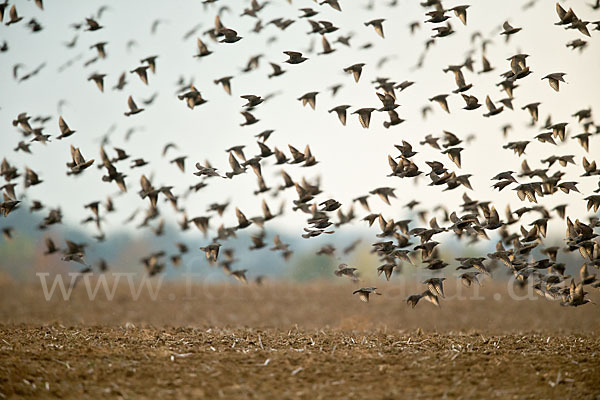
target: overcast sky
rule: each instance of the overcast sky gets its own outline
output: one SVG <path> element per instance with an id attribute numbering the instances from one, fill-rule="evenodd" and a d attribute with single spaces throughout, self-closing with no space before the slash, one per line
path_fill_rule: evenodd
<path id="1" fill-rule="evenodd" d="M 473 174 L 471 198 L 493 201 L 502 212 L 508 202 L 515 209 L 523 205 L 512 190 L 492 191 L 490 178 L 500 171 L 517 170 L 525 157 L 532 168 L 541 167 L 540 160 L 552 154 L 574 154 L 579 165 L 583 156 L 599 155 L 600 138 L 591 137 L 589 155 L 572 139 L 556 147 L 533 140 L 542 127 L 529 127 L 530 116 L 521 106 L 540 101 L 540 123 L 551 113 L 553 122 L 568 122 L 570 136 L 583 132 L 571 115 L 582 108 L 596 107 L 600 99 L 600 56 L 599 31 L 592 31 L 592 38 L 553 24 L 558 20 L 553 1 L 539 1 L 523 12 L 522 1 L 471 1 L 466 27 L 450 12 L 453 35 L 435 41 L 419 70 L 415 68 L 433 26 L 424 23 L 426 10 L 415 1 L 399 1 L 396 7 L 387 7 L 388 1 L 375 1 L 368 11 L 366 1 L 340 1 L 343 13 L 310 1 L 271 1 L 259 15 L 265 27 L 259 35 L 251 32 L 257 19 L 240 15 L 249 2 L 222 0 L 206 7 L 199 1 L 46 1 L 42 12 L 30 1 L 16 1 L 17 9 L 24 21 L 0 28 L 0 39 L 7 42 L 10 50 L 0 54 L 0 124 L 3 128 L 0 155 L 21 168 L 27 166 L 37 171 L 45 183 L 28 189 L 26 197 L 43 201 L 49 207 L 61 206 L 67 222 L 76 222 L 88 215 L 82 204 L 117 194 L 116 184 L 101 182 L 102 172 L 93 167 L 77 177 L 66 177 L 70 144 L 79 147 L 84 157 L 99 160 L 100 137 L 111 131 L 106 148 L 112 158 L 112 147 L 124 148 L 134 159 L 142 157 L 151 163 L 141 169 L 129 170 L 129 160 L 117 164 L 118 169 L 127 174 L 128 194 L 114 198 L 118 212 L 107 219 L 104 230 L 123 229 L 122 220 L 138 207 L 148 207 L 138 196 L 140 174 L 152 175 L 154 185 L 172 185 L 177 196 L 199 180 L 194 174 L 194 162 L 208 160 L 223 173 L 229 170 L 225 148 L 245 144 L 248 158 L 260 152 L 253 136 L 267 129 L 276 130 L 266 144 L 288 152 L 288 143 L 301 150 L 308 144 L 319 163 L 315 167 L 284 166 L 294 180 L 321 178 L 323 193 L 317 200 L 335 198 L 348 208 L 352 199 L 380 186 L 395 186 L 397 197 L 390 207 L 377 198 L 370 199 L 372 210 L 398 220 L 408 212 L 402 206 L 415 198 L 422 203 L 418 209 L 429 209 L 440 203 L 452 208 L 462 203 L 463 188 L 443 193 L 440 187 L 429 187 L 426 175 L 417 180 L 385 177 L 390 173 L 387 156 L 400 154 L 393 146 L 406 139 L 419 153 L 413 159 L 424 173 L 430 172 L 424 161 L 437 159 L 459 174 Z M 474 84 L 470 93 L 484 103 L 487 94 L 496 102 L 507 96 L 496 85 L 510 66 L 506 59 L 515 53 L 527 53 L 532 75 L 519 81 L 515 92 L 514 109 L 484 119 L 485 107 L 472 111 L 463 110 L 464 102 L 457 94 L 449 97 L 450 115 L 426 99 L 456 89 L 453 75 L 442 71 L 448 64 L 461 64 L 472 50 L 476 71 L 481 70 L 481 40 L 471 42 L 471 35 L 478 31 L 491 40 L 485 53 L 495 70 L 483 75 L 464 70 L 467 83 Z M 208 203 L 229 200 L 249 217 L 260 214 L 260 197 L 266 197 L 274 210 L 279 202 L 268 195 L 252 196 L 257 187 L 254 174 L 249 173 L 230 180 L 209 179 L 209 186 L 183 200 L 189 217 L 205 215 Z M 378 76 L 398 82 L 409 80 L 417 83 L 397 95 L 398 113 L 406 122 L 386 130 L 382 125 L 388 114 L 374 112 L 370 129 L 362 129 L 356 115 L 349 115 L 345 128 L 328 109 L 346 103 L 354 109 L 381 106 L 371 82 Z M 57 136 L 59 114 L 77 133 L 66 140 L 32 144 L 33 155 L 11 151 L 23 137 L 10 123 L 20 112 L 53 117 L 46 125 L 46 133 Z M 476 138 L 463 151 L 460 171 L 443 153 L 418 143 L 428 134 L 440 137 L 445 129 L 464 139 L 471 134 Z M 569 203 L 569 214 L 579 218 L 588 215 L 583 197 L 596 187 L 597 179 L 586 179 L 580 185 L 581 194 L 556 194 L 539 200 L 546 206 Z M 298 17 L 305 6 L 320 11 L 314 19 L 331 21 L 339 30 L 326 36 L 336 51 L 329 55 L 317 55 L 321 50 L 320 35 L 307 35 L 311 25 Z M 260 123 L 240 128 L 243 94 L 276 95 L 254 111 Z M 214 18 L 223 5 L 222 22 L 244 38 L 235 44 L 216 43 L 203 33 L 214 26 Z M 190 111 L 176 96 L 178 78 L 192 81 L 208 102 Z M 306 215 L 292 213 L 289 205 L 296 193 L 287 191 L 287 215 L 271 226 L 300 235 Z M 150 74 L 147 87 L 130 71 L 140 65 L 140 59 L 158 54 L 156 74 Z M 96 15 L 102 4 L 109 7 L 97 21 L 105 28 L 92 32 L 73 29 L 72 24 Z M 585 1 L 567 1 L 563 7 L 573 7 L 581 20 L 600 20 L 600 13 L 587 6 Z M 262 166 L 267 185 L 274 188 L 283 183 L 271 159 Z M 532 140 L 522 158 L 501 147 L 508 141 Z M 542 77 L 555 71 L 568 73 L 557 94 Z M 310 59 L 299 65 L 283 64 L 286 50 L 301 51 Z M 19 77 L 45 63 L 39 75 L 21 83 L 13 78 L 12 67 L 20 62 Z M 498 31 L 505 20 L 522 29 L 507 43 Z M 361 62 L 366 64 L 358 84 L 343 71 L 344 67 Z M 97 52 L 89 46 L 106 40 L 107 58 L 84 66 Z M 297 97 L 318 90 L 316 111 L 302 106 Z M 377 18 L 384 18 L 385 40 L 362 23 Z M 214 54 L 200 60 L 196 58 L 196 38 L 200 36 Z M 104 94 L 87 77 L 94 72 L 106 73 Z M 125 118 L 129 94 L 145 112 Z M 233 75 L 231 97 L 212 80 Z M 249 73 L 241 72 L 251 56 L 262 54 L 259 68 Z M 589 43 L 583 52 L 567 49 L 565 43 L 580 38 Z M 296 20 L 283 32 L 268 21 L 280 17 Z M 287 73 L 269 80 L 269 61 L 280 64 Z M 188 156 L 185 174 L 168 161 L 183 155 Z M 122 71 L 127 71 L 127 85 L 121 92 L 112 89 Z M 581 166 L 569 167 L 566 180 L 580 180 Z M 165 218 L 173 223 L 178 218 L 167 204 L 160 206 Z M 44 29 L 32 34 L 25 24 L 34 17 Z M 351 48 L 335 42 L 337 37 L 352 33 Z M 233 206 L 223 218 L 226 225 L 236 224 Z M 179 146 L 162 158 L 162 147 L 170 141 Z M 513 129 L 507 138 L 502 137 L 501 126 L 512 123 Z M 429 104 L 434 111 L 424 121 L 420 109 Z M 334 98 L 327 88 L 337 83 L 344 85 Z M 408 24 L 419 20 L 421 28 L 412 36 Z M 140 104 L 156 92 L 158 96 L 151 106 Z M 355 211 L 361 219 L 367 213 L 356 203 Z M 446 9 L 464 3 L 445 0 Z M 136 131 L 127 142 L 124 134 L 133 127 Z M 160 18 L 156 33 L 151 35 L 151 25 Z M 185 33 L 198 26 L 197 32 L 184 40 Z M 73 49 L 64 45 L 77 37 Z M 359 48 L 370 42 L 370 49 Z M 22 195 L 21 179 L 17 192 Z"/>

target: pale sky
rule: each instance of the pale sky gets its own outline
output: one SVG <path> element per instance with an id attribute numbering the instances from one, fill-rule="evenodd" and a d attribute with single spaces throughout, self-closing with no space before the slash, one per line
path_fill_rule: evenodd
<path id="1" fill-rule="evenodd" d="M 558 193 L 539 200 L 549 208 L 568 202 L 568 214 L 581 218 L 587 215 L 583 198 L 597 187 L 597 177 L 580 181 L 582 157 L 595 158 L 600 148 L 599 136 L 591 137 L 589 155 L 572 139 L 556 147 L 534 141 L 542 127 L 529 128 L 529 114 L 519 108 L 526 104 L 540 101 L 540 124 L 550 112 L 553 122 L 568 122 L 570 136 L 583 132 L 571 114 L 600 103 L 600 47 L 597 30 L 588 38 L 574 30 L 559 28 L 554 2 L 541 0 L 525 12 L 520 8 L 524 1 L 443 1 L 446 8 L 469 2 L 467 27 L 450 12 L 454 35 L 437 40 L 427 55 L 422 69 L 413 69 L 434 25 L 423 23 L 425 10 L 415 1 L 399 1 L 397 8 L 386 7 L 387 1 L 376 1 L 372 10 L 365 10 L 366 1 L 340 0 L 343 13 L 310 1 L 271 1 L 260 14 L 263 24 L 279 16 L 297 20 L 284 32 L 270 24 L 258 35 L 251 31 L 257 19 L 240 15 L 249 2 L 222 0 L 206 8 L 200 1 L 46 1 L 42 12 L 31 1 L 16 1 L 17 9 L 24 20 L 9 27 L 0 26 L 0 40 L 7 40 L 10 51 L 0 54 L 0 124 L 3 128 L 1 155 L 20 168 L 27 166 L 37 171 L 45 183 L 28 189 L 27 198 L 42 200 L 48 207 L 62 206 L 65 222 L 77 222 L 87 214 L 82 205 L 117 193 L 116 185 L 102 182 L 95 165 L 78 177 L 67 177 L 65 163 L 70 161 L 69 145 L 76 145 L 87 159 L 95 158 L 99 164 L 99 138 L 114 125 L 107 151 L 113 157 L 112 146 L 123 148 L 134 158 L 144 158 L 152 164 L 129 171 L 130 159 L 117 164 L 118 169 L 127 174 L 128 194 L 114 198 L 118 213 L 108 217 L 104 230 L 123 229 L 122 221 L 136 208 L 148 205 L 138 197 L 140 174 L 153 175 L 153 185 L 172 185 L 177 196 L 199 180 L 193 174 L 196 161 L 208 160 L 223 173 L 230 170 L 225 148 L 243 144 L 248 158 L 260 152 L 253 136 L 268 128 L 276 130 L 266 144 L 288 152 L 288 143 L 301 150 L 308 144 L 319 163 L 314 167 L 284 166 L 293 179 L 321 177 L 323 193 L 316 200 L 337 199 L 347 209 L 352 199 L 380 186 L 395 186 L 397 197 L 390 207 L 374 196 L 370 201 L 373 212 L 381 212 L 388 218 L 401 219 L 407 212 L 403 205 L 414 199 L 422 202 L 418 209 L 431 208 L 439 203 L 455 209 L 462 201 L 463 188 L 443 193 L 440 187 L 428 187 L 429 178 L 424 176 L 418 181 L 389 177 L 388 154 L 399 155 L 393 145 L 406 139 L 418 153 L 413 159 L 424 173 L 431 171 L 424 161 L 436 159 L 458 174 L 472 174 L 473 191 L 466 191 L 474 200 L 491 200 L 502 214 L 507 201 L 513 209 L 532 204 L 520 202 L 513 190 L 492 191 L 490 177 L 504 170 L 518 171 L 524 157 L 532 168 L 542 167 L 540 160 L 552 154 L 574 154 L 579 165 L 565 169 L 569 173 L 564 180 L 579 180 L 581 193 Z M 462 63 L 472 48 L 476 71 L 482 69 L 479 41 L 472 45 L 469 37 L 477 30 L 492 41 L 485 53 L 495 70 L 483 75 L 464 70 L 467 83 L 474 84 L 470 93 L 484 103 L 487 94 L 496 102 L 507 96 L 495 85 L 510 67 L 507 58 L 516 53 L 527 53 L 532 75 L 518 81 L 513 108 L 489 119 L 482 116 L 486 106 L 474 111 L 461 110 L 465 103 L 457 94 L 449 97 L 450 115 L 426 99 L 456 89 L 453 74 L 441 72 L 448 65 Z M 251 194 L 257 187 L 253 172 L 229 180 L 209 179 L 209 187 L 191 195 L 183 202 L 190 218 L 206 214 L 208 204 L 229 199 L 249 217 L 260 214 L 260 198 Z M 371 83 L 377 76 L 400 82 L 408 79 L 417 83 L 397 95 L 398 113 L 406 122 L 387 130 L 382 125 L 387 113 L 373 113 L 370 130 L 361 128 L 356 115 L 349 115 L 346 128 L 327 110 L 342 103 L 352 105 L 350 112 L 363 107 L 381 107 Z M 11 151 L 22 138 L 10 122 L 20 113 L 52 116 L 45 133 L 58 135 L 58 101 L 67 100 L 61 114 L 76 134 L 62 141 L 31 145 L 32 155 Z M 445 129 L 464 139 L 473 133 L 475 140 L 464 148 L 460 171 L 443 153 L 418 143 L 428 134 L 440 137 Z M 332 21 L 339 31 L 326 35 L 337 52 L 321 56 L 320 35 L 306 35 L 311 27 L 305 19 L 297 19 L 305 6 L 320 11 L 314 19 Z M 201 33 L 212 27 L 220 5 L 232 10 L 221 15 L 224 24 L 244 38 L 235 44 L 216 43 Z M 112 90 L 121 72 L 137 68 L 140 59 L 158 54 L 156 74 L 150 74 L 148 87 L 136 76 L 127 72 L 127 85 L 123 91 Z M 191 110 L 175 96 L 178 77 L 191 78 L 208 103 Z M 307 215 L 291 212 L 291 200 L 297 198 L 294 189 L 286 191 L 287 215 L 269 225 L 300 236 Z M 267 95 L 278 94 L 253 112 L 261 122 L 241 128 L 242 94 Z M 110 6 L 98 20 L 104 28 L 94 32 L 76 31 L 69 26 L 95 14 L 103 3 Z M 565 1 L 563 7 L 572 7 L 581 20 L 600 20 L 600 13 L 587 6 L 585 1 Z M 263 174 L 268 187 L 281 185 L 280 166 L 263 163 Z M 20 76 L 46 62 L 39 75 L 19 84 L 12 77 L 12 66 L 21 62 Z M 558 93 L 540 78 L 555 71 L 568 73 Z M 501 145 L 518 140 L 532 140 L 521 159 Z M 106 40 L 107 57 L 84 68 L 83 63 L 97 55 L 91 44 Z M 505 20 L 522 29 L 507 44 L 498 32 Z M 299 65 L 283 64 L 286 50 L 301 51 L 310 59 Z M 342 69 L 358 62 L 366 63 L 359 84 Z M 295 99 L 310 91 L 318 91 L 316 112 Z M 385 40 L 362 23 L 377 18 L 384 18 Z M 196 37 L 201 37 L 213 54 L 200 60 L 196 58 Z M 263 53 L 259 69 L 248 73 L 240 72 L 250 57 Z M 130 94 L 145 111 L 131 117 L 124 116 Z M 212 80 L 233 74 L 231 97 Z M 94 72 L 106 73 L 104 94 L 87 77 Z M 578 38 L 589 42 L 584 52 L 568 50 L 564 44 Z M 188 155 L 185 174 L 168 161 L 180 155 Z M 279 64 L 288 72 L 271 80 L 269 61 Z M 167 203 L 160 208 L 169 223 L 180 219 Z M 25 24 L 33 17 L 45 28 L 40 33 L 31 33 Z M 334 42 L 337 37 L 353 33 L 351 49 Z M 223 220 L 227 226 L 236 224 L 234 207 L 229 207 Z M 171 141 L 179 146 L 162 159 L 162 146 Z M 327 88 L 340 82 L 344 86 L 333 99 Z M 421 21 L 421 28 L 411 37 L 408 26 L 413 21 Z M 423 121 L 420 109 L 429 103 L 434 111 Z M 515 128 L 503 139 L 500 127 L 509 123 Z M 154 36 L 149 32 L 153 20 L 163 20 Z M 357 222 L 340 230 L 364 229 L 365 222 Z M 159 95 L 150 107 L 140 104 L 154 93 Z M 133 127 L 141 128 L 126 143 L 124 134 Z M 77 35 L 79 40 L 72 50 L 63 45 Z M 198 24 L 198 32 L 183 41 L 184 34 Z M 355 212 L 360 219 L 367 214 L 356 202 Z M 69 60 L 77 61 L 60 73 L 58 68 Z M 273 211 L 280 203 L 266 194 Z M 390 60 L 378 69 L 377 62 L 385 55 Z M 129 52 L 125 46 L 130 39 L 137 42 Z M 556 234 L 563 236 L 563 222 L 558 223 Z M 314 39 L 316 52 L 306 52 Z M 369 50 L 358 49 L 367 42 L 373 45 Z M 20 178 L 17 194 L 24 194 Z"/>

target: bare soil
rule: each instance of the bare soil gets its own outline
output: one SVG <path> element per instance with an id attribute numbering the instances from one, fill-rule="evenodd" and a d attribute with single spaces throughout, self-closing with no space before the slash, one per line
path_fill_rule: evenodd
<path id="1" fill-rule="evenodd" d="M 447 298 L 439 309 L 426 302 L 411 310 L 402 300 L 415 286 L 381 285 L 382 294 L 365 304 L 351 294 L 353 287 L 343 284 L 318 283 L 301 285 L 271 283 L 264 285 L 199 285 L 192 288 L 165 283 L 155 301 L 143 293 L 136 301 L 121 287 L 111 302 L 100 297 L 90 302 L 82 286 L 77 288 L 68 302 L 57 296 L 46 302 L 38 285 L 0 284 L 0 397 L 71 398 L 119 397 L 124 398 L 254 398 L 258 399 L 313 398 L 463 398 L 600 399 L 600 313 L 596 305 L 565 309 L 554 302 L 509 299 L 505 285 L 491 283 L 480 290 L 481 300 L 464 300 L 448 286 Z"/>

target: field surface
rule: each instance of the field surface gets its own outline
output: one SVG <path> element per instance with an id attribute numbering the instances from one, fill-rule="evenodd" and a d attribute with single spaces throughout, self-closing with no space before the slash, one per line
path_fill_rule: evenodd
<path id="1" fill-rule="evenodd" d="M 506 285 L 490 283 L 479 290 L 477 299 L 466 299 L 449 284 L 441 309 L 425 302 L 412 309 L 401 300 L 416 287 L 380 284 L 381 296 L 375 296 L 367 305 L 351 294 L 352 285 L 321 283 L 298 285 L 268 283 L 262 286 L 164 284 L 155 299 L 143 291 L 135 301 L 126 288 L 119 287 L 111 301 L 100 295 L 91 302 L 81 284 L 67 301 L 56 295 L 46 302 L 39 285 L 18 286 L 12 283 L 0 284 L 0 398 L 125 398 L 181 396 L 192 398 L 299 398 L 310 399 L 353 398 L 463 398 L 600 399 L 600 311 L 593 303 L 573 310 L 545 300 L 511 300 Z"/>

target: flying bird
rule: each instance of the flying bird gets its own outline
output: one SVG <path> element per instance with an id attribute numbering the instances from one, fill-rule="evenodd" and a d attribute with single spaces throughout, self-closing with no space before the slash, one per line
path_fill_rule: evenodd
<path id="1" fill-rule="evenodd" d="M 284 51 L 283 53 L 289 56 L 288 60 L 283 61 L 290 64 L 299 64 L 309 59 L 304 57 L 303 57 L 302 53 L 298 52 L 290 51 Z"/>
<path id="2" fill-rule="evenodd" d="M 370 121 L 372 112 L 375 111 L 375 108 L 361 108 L 351 113 L 353 114 L 357 114 L 360 122 L 363 128 L 369 128 Z"/>
<path id="3" fill-rule="evenodd" d="M 559 90 L 559 82 L 565 82 L 564 78 L 563 77 L 567 74 L 565 73 L 554 73 L 547 75 L 541 79 L 548 79 L 549 84 L 554 90 L 558 92 Z"/>
<path id="4" fill-rule="evenodd" d="M 383 295 L 375 290 L 377 289 L 373 287 L 368 287 L 366 288 L 361 288 L 354 291 L 353 294 L 358 294 L 361 301 L 368 303 L 370 294 Z"/>
<path id="5" fill-rule="evenodd" d="M 364 23 L 365 26 L 372 26 L 377 34 L 383 38 L 384 38 L 383 25 L 383 21 L 384 23 L 385 19 L 375 19 Z"/>
<path id="6" fill-rule="evenodd" d="M 140 112 L 144 111 L 144 108 L 138 108 L 131 95 L 128 98 L 128 106 L 130 110 L 130 111 L 124 113 L 125 116 L 129 116 L 140 113 Z"/>

